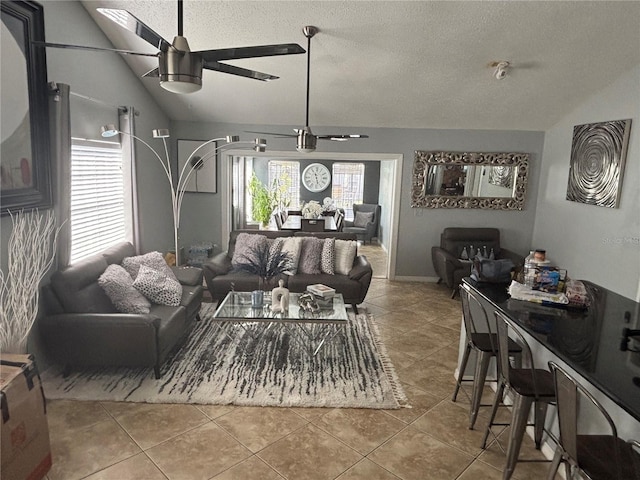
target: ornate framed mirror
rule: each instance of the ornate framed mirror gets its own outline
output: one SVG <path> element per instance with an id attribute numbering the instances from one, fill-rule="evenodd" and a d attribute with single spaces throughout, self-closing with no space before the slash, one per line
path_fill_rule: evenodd
<path id="1" fill-rule="evenodd" d="M 415 151 L 412 180 L 411 207 L 416 208 L 469 208 L 511 210 L 523 210 L 527 183 L 529 153 L 475 152 Z"/>

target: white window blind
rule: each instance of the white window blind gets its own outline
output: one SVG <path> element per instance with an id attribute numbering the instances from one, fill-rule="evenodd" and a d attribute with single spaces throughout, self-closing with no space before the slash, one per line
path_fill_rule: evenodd
<path id="1" fill-rule="evenodd" d="M 343 208 L 345 211 L 345 219 L 350 220 L 354 219 L 352 204 L 359 204 L 363 203 L 364 180 L 364 164 L 360 163 L 333 163 L 332 197 L 337 208 Z"/>
<path id="2" fill-rule="evenodd" d="M 116 243 L 125 240 L 125 212 L 123 163 L 121 147 L 119 143 L 72 138 L 71 191 L 71 244 L 70 263 L 99 252 Z"/>
<path id="3" fill-rule="evenodd" d="M 280 185 L 286 185 L 286 191 L 284 195 L 284 200 L 289 200 L 288 208 L 297 209 L 300 207 L 300 165 L 298 161 L 284 161 L 272 160 L 268 162 L 269 182 L 269 188 L 273 187 L 275 182 Z"/>

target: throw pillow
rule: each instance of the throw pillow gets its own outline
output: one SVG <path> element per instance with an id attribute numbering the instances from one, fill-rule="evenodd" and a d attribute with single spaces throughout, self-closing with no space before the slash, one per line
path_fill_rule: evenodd
<path id="1" fill-rule="evenodd" d="M 232 266 L 236 267 L 241 264 L 253 263 L 257 263 L 258 261 L 257 253 L 260 248 L 267 244 L 268 240 L 266 236 L 257 234 L 240 233 L 236 238 L 236 241 L 234 251 L 232 258 Z"/>
<path id="2" fill-rule="evenodd" d="M 337 274 L 348 275 L 352 268 L 357 251 L 357 242 L 352 240 L 335 240 L 335 273 Z"/>
<path id="3" fill-rule="evenodd" d="M 110 264 L 98 280 L 99 284 L 119 312 L 137 314 L 146 314 L 150 312 L 150 303 L 133 285 L 133 280 L 129 274 L 122 266 L 115 264 Z"/>
<path id="4" fill-rule="evenodd" d="M 140 266 L 144 265 L 160 272 L 164 274 L 168 277 L 176 281 L 177 279 L 171 268 L 166 262 L 162 254 L 158 251 L 154 251 L 146 254 L 132 257 L 123 258 L 122 265 L 132 278 L 135 280 L 139 272 Z"/>
<path id="5" fill-rule="evenodd" d="M 326 238 L 324 241 L 323 247 L 321 255 L 321 273 L 329 274 L 333 275 L 335 272 L 335 238 Z"/>
<path id="6" fill-rule="evenodd" d="M 304 237 L 288 237 L 283 240 L 281 251 L 288 254 L 291 261 L 291 269 L 285 274 L 292 275 L 296 275 L 298 268 L 298 264 L 300 256 L 301 250 L 302 241 Z"/>
<path id="7" fill-rule="evenodd" d="M 313 237 L 303 237 L 303 241 L 298 264 L 298 272 L 305 274 L 321 274 L 321 267 L 320 265 L 324 241 L 321 239 Z"/>
<path id="8" fill-rule="evenodd" d="M 141 265 L 136 278 L 133 282 L 133 286 L 155 304 L 174 306 L 180 305 L 182 293 L 182 286 L 178 281 L 170 278 L 166 275 L 145 265 Z"/>
<path id="9" fill-rule="evenodd" d="M 374 212 L 356 212 L 356 214 L 354 220 L 354 226 L 357 227 L 366 227 L 367 223 L 371 222 L 373 219 Z"/>

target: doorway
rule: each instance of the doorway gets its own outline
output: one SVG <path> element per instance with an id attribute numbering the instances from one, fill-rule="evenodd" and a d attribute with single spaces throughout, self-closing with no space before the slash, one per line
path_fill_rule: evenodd
<path id="1" fill-rule="evenodd" d="M 251 154 L 251 158 L 257 158 L 273 160 L 291 160 L 295 159 L 337 161 L 342 162 L 359 162 L 374 161 L 380 163 L 380 180 L 378 202 L 382 207 L 379 242 L 386 253 L 386 278 L 393 280 L 395 276 L 396 255 L 400 200 L 403 154 L 346 153 L 325 153 L 315 152 L 303 154 L 296 152 L 257 152 Z M 234 180 L 233 169 L 234 162 L 237 157 L 247 157 L 247 150 L 228 150 L 221 156 L 219 173 L 222 180 L 220 187 L 221 199 L 221 239 L 227 239 L 234 224 L 234 216 L 238 215 L 233 206 L 239 194 L 234 186 L 238 182 Z"/>

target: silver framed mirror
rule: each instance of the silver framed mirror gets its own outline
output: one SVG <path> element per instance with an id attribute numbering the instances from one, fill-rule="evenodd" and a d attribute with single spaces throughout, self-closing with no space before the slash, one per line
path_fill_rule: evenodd
<path id="1" fill-rule="evenodd" d="M 416 208 L 471 208 L 505 210 L 523 210 L 527 183 L 529 153 L 493 152 L 465 152 L 415 151 L 412 180 L 411 207 Z"/>

